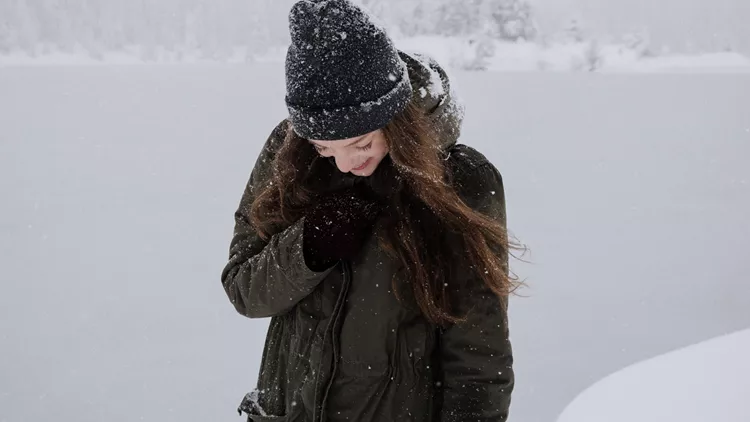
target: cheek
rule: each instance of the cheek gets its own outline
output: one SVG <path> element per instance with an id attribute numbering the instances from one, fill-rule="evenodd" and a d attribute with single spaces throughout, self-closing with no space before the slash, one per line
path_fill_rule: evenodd
<path id="1" fill-rule="evenodd" d="M 372 153 L 373 163 L 377 165 L 375 167 L 387 156 L 388 152 L 388 150 L 384 148 L 384 149 Z"/>
<path id="2" fill-rule="evenodd" d="M 370 151 L 367 151 L 373 156 L 380 157 L 384 157 L 388 152 L 387 144 L 383 143 L 375 147 Z"/>

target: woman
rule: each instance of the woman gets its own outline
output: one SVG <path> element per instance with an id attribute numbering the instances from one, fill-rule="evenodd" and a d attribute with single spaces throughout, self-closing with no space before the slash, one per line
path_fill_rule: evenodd
<path id="1" fill-rule="evenodd" d="M 514 280 L 509 277 L 504 195 L 501 174 L 479 151 L 457 143 L 462 115 L 450 92 L 448 77 L 434 61 L 395 50 L 391 39 L 359 9 L 346 0 L 306 1 L 295 3 L 290 15 L 291 41 L 286 64 L 288 118 L 276 127 L 261 151 L 238 209 L 229 262 L 221 275 L 224 288 L 238 312 L 250 318 L 271 317 L 256 390 L 246 395 L 239 408 L 253 421 L 317 422 L 322 421 L 506 421 L 514 380 L 511 347 L 508 337 L 506 305 Z"/>

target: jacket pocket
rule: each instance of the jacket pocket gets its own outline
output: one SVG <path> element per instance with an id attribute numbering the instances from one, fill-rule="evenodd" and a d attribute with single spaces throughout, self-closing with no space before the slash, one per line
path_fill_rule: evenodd
<path id="1" fill-rule="evenodd" d="M 256 422 L 297 422 L 297 416 L 300 414 L 297 411 L 296 413 L 283 416 L 272 416 L 268 415 L 264 416 L 260 415 L 249 415 L 249 421 Z"/>
<path id="2" fill-rule="evenodd" d="M 294 406 L 292 411 L 287 413 L 286 415 L 270 415 L 266 413 L 258 403 L 259 393 L 258 389 L 251 392 L 245 395 L 238 409 L 239 414 L 246 413 L 248 416 L 248 421 L 257 422 L 296 422 L 303 410 L 301 406 Z"/>

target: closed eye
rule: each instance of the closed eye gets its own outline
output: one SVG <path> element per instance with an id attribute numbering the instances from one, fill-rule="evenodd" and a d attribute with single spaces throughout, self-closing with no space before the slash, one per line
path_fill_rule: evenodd
<path id="1" fill-rule="evenodd" d="M 324 152 L 327 148 L 328 147 L 321 146 L 317 144 L 313 144 L 311 143 L 318 153 L 320 153 Z"/>
<path id="2" fill-rule="evenodd" d="M 317 144 L 318 143 L 309 142 L 315 149 L 318 153 L 322 153 L 328 150 L 330 148 Z M 366 145 L 362 147 L 356 147 L 356 149 L 362 151 L 366 151 L 372 148 L 372 144 L 373 142 L 372 141 Z"/>

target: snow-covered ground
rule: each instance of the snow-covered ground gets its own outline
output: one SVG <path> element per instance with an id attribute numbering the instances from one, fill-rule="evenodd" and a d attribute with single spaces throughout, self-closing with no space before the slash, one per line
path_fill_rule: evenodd
<path id="1" fill-rule="evenodd" d="M 52 418 L 62 422 L 240 420 L 233 409 L 255 382 L 266 324 L 236 315 L 218 281 L 231 235 L 233 213 L 260 146 L 275 123 L 283 117 L 283 74 L 278 64 L 259 65 L 47 67 L 0 67 L 0 422 L 27 422 Z M 750 74 L 655 75 L 467 72 L 454 75 L 468 111 L 463 140 L 489 156 L 505 176 L 510 229 L 531 248 L 533 265 L 515 264 L 530 287 L 511 303 L 511 321 L 519 382 L 512 406 L 513 422 L 551 422 L 581 391 L 607 375 L 636 362 L 716 336 L 750 327 L 750 262 L 746 259 L 750 244 Z"/>
<path id="2" fill-rule="evenodd" d="M 726 422 L 747 422 L 750 418 L 750 404 L 748 397 L 750 390 L 750 329 L 707 341 L 639 363 L 611 375 L 585 391 L 570 404 L 557 422 L 659 422 L 670 421 L 693 422 L 715 421 Z"/>

